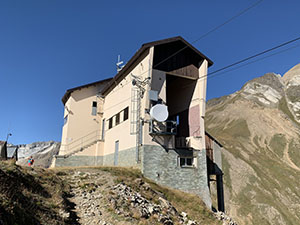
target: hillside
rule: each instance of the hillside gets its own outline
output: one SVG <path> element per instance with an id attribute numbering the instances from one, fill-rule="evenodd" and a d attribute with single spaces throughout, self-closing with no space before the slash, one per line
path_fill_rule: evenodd
<path id="1" fill-rule="evenodd" d="M 224 145 L 223 160 L 223 166 L 225 185 L 226 210 L 240 224 L 300 224 L 300 122 L 300 63 L 282 76 L 273 73 L 269 73 L 246 83 L 241 90 L 230 95 L 208 101 L 206 116 L 206 129 Z"/>
<path id="2" fill-rule="evenodd" d="M 0 168 L 0 225 L 21 224 L 76 224 L 76 219 L 72 216 L 68 218 L 63 218 L 60 212 L 63 211 L 68 211 L 70 207 L 70 201 L 67 199 L 70 192 L 70 186 L 62 180 L 51 171 L 39 168 L 34 169 L 27 167 L 23 168 L 15 165 L 13 161 L 1 161 Z"/>
<path id="3" fill-rule="evenodd" d="M 199 197 L 160 186 L 144 178 L 138 170 L 127 168 L 107 168 L 109 167 L 50 169 L 22 167 L 15 165 L 13 161 L 2 161 L 0 165 L 0 224 L 16 224 L 20 225 L 24 224 L 100 224 L 104 225 L 135 224 L 144 225 L 149 224 L 161 224 L 170 225 L 175 224 L 194 225 L 203 224 L 220 225 L 222 220 L 227 224 L 235 224 L 230 218 L 223 214 L 209 211 Z"/>

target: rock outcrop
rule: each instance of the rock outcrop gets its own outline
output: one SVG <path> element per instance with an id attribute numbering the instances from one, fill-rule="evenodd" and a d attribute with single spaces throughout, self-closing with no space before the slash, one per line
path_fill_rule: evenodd
<path id="1" fill-rule="evenodd" d="M 294 67 L 284 74 L 283 79 L 285 86 L 287 101 L 289 108 L 291 111 L 297 122 L 300 122 L 300 64 L 299 64 Z"/>
<path id="2" fill-rule="evenodd" d="M 30 144 L 19 145 L 18 148 L 18 159 L 17 164 L 20 165 L 27 165 L 27 158 L 32 155 L 35 161 L 33 165 L 38 167 L 49 168 L 53 159 L 53 156 L 58 154 L 60 146 L 60 142 L 49 141 L 47 142 L 37 142 Z"/>
<path id="3" fill-rule="evenodd" d="M 179 210 L 160 192 L 152 188 L 151 185 L 140 178 L 133 180 L 130 186 L 122 182 L 116 182 L 115 177 L 108 173 L 100 170 L 88 169 L 72 172 L 67 171 L 63 172 L 61 176 L 71 184 L 72 196 L 68 199 L 74 203 L 74 212 L 78 217 L 77 222 L 80 224 L 98 224 L 105 225 L 122 224 L 126 225 L 133 224 L 156 224 L 171 225 L 175 224 L 190 225 L 197 225 L 204 224 L 190 218 L 189 214 Z M 236 225 L 232 218 L 218 211 L 214 216 L 216 222 L 209 224 L 218 224 L 217 220 L 223 221 L 223 225 Z M 60 211 L 60 216 L 66 219 L 70 216 L 69 212 Z M 199 214 L 204 212 L 199 211 Z"/>

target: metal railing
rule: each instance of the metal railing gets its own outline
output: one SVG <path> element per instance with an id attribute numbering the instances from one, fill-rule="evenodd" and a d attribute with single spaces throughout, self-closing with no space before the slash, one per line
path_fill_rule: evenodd
<path id="1" fill-rule="evenodd" d="M 176 135 L 177 131 L 177 125 L 176 121 L 168 120 L 163 122 L 159 122 L 154 120 L 150 120 L 149 133 L 153 135 Z"/>
<path id="2" fill-rule="evenodd" d="M 63 155 L 60 156 L 65 158 L 80 151 L 81 151 L 95 143 L 99 141 L 102 141 L 102 137 L 101 130 L 96 130 L 86 135 L 67 144 L 63 145 L 62 144 Z"/>

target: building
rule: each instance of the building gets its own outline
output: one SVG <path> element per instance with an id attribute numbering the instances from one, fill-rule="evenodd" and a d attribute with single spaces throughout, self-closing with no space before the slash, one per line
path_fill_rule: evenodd
<path id="1" fill-rule="evenodd" d="M 13 159 L 18 160 L 18 153 L 17 155 L 18 146 L 14 146 L 9 144 L 8 145 L 6 141 L 0 141 L 0 160 L 4 160 Z"/>
<path id="2" fill-rule="evenodd" d="M 204 125 L 206 94 L 206 76 L 208 68 L 214 63 L 180 36 L 144 44 L 115 77 L 67 90 L 62 99 L 65 109 L 61 148 L 52 166 L 88 166 L 103 165 L 130 166 L 139 168 L 145 176 L 160 184 L 199 195 L 210 208 L 211 202 L 209 189 L 210 175 L 213 171 L 208 171 L 206 144 Z M 167 119 L 160 120 L 154 118 L 161 113 L 165 116 L 165 111 L 153 113 L 159 106 L 167 105 L 168 111 Z"/>
<path id="3" fill-rule="evenodd" d="M 7 158 L 7 142 L 5 141 L 0 141 L 0 159 L 2 160 L 6 160 Z"/>
<path id="4" fill-rule="evenodd" d="M 7 159 L 15 159 L 17 162 L 18 158 L 18 146 L 10 145 L 11 146 L 7 146 Z"/>

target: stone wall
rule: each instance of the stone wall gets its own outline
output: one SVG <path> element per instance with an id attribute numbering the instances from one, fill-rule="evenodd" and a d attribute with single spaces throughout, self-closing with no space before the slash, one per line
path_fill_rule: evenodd
<path id="1" fill-rule="evenodd" d="M 73 155 L 66 158 L 56 158 L 55 163 L 55 167 L 59 167 L 78 166 L 114 166 L 114 161 L 115 153 L 111 154 L 110 154 L 103 156 L 93 156 Z M 122 150 L 118 152 L 118 162 L 116 166 L 133 167 L 139 167 L 139 166 L 136 162 L 136 149 L 134 148 L 129 148 L 131 149 Z"/>
<path id="2" fill-rule="evenodd" d="M 103 164 L 103 157 L 101 156 L 87 156 L 77 155 L 73 155 L 66 158 L 56 158 L 55 161 L 55 167 L 67 167 L 84 166 L 102 166 Z"/>
<path id="3" fill-rule="evenodd" d="M 136 162 L 136 148 L 128 148 L 130 149 L 120 150 L 119 149 L 118 156 L 118 162 L 116 166 L 130 167 L 134 167 L 138 166 Z M 110 154 L 103 156 L 103 165 L 106 166 L 112 166 L 114 165 L 114 161 L 115 153 L 111 154 Z"/>
<path id="4" fill-rule="evenodd" d="M 187 192 L 194 193 L 200 196 L 207 206 L 207 207 L 211 208 L 211 200 L 208 185 L 207 175 L 206 158 L 206 150 L 166 150 L 159 146 L 154 146 L 148 145 L 143 147 L 143 152 L 142 171 L 144 176 L 158 183 L 172 188 L 181 190 Z M 178 161 L 179 156 L 191 156 L 194 155 L 195 165 L 192 167 L 180 167 Z"/>
<path id="5" fill-rule="evenodd" d="M 211 200 L 208 186 L 206 160 L 206 150 L 184 150 L 186 149 L 166 150 L 160 146 L 144 145 L 141 150 L 141 163 L 136 163 L 136 148 L 132 148 L 124 150 L 118 152 L 118 162 L 117 166 L 132 167 L 137 167 L 141 169 L 144 176 L 160 184 L 174 189 L 178 189 L 187 192 L 194 193 L 200 196 L 207 206 L 209 208 L 211 208 Z M 103 156 L 71 156 L 67 158 L 57 158 L 55 164 L 56 167 L 65 166 L 114 166 L 114 154 L 110 154 Z M 185 157 L 190 156 L 194 156 L 195 165 L 192 167 L 181 167 L 179 164 L 179 156 Z"/>

